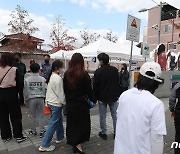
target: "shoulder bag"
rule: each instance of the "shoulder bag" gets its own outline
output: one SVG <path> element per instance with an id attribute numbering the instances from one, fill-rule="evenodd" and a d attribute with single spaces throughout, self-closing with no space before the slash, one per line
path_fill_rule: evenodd
<path id="1" fill-rule="evenodd" d="M 0 86 L 1 84 L 8 73 L 11 69 L 12 68 L 11 66 L 9 70 L 8 68 L 8 70 L 0 81 Z"/>

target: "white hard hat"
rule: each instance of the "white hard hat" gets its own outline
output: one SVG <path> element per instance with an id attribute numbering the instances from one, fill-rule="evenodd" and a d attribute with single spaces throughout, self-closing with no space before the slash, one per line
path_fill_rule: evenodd
<path id="1" fill-rule="evenodd" d="M 163 82 L 163 79 L 160 78 L 162 74 L 161 68 L 159 64 L 155 62 L 147 62 L 145 63 L 144 63 L 140 69 L 140 73 L 141 75 L 153 80 L 155 80 L 159 82 Z M 152 75 L 151 75 L 147 72 L 151 72 L 154 74 Z"/>

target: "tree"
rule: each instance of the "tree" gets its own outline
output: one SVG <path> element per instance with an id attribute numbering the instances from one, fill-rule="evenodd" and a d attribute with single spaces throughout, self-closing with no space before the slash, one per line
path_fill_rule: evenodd
<path id="1" fill-rule="evenodd" d="M 0 38 L 4 36 L 5 34 L 2 32 L 0 32 Z"/>
<path id="2" fill-rule="evenodd" d="M 91 43 L 97 41 L 101 36 L 101 35 L 94 32 L 95 33 L 91 33 L 90 30 L 89 30 L 85 28 L 84 30 L 80 31 L 80 35 L 82 40 L 83 40 L 83 44 L 82 47 L 86 46 Z"/>
<path id="3" fill-rule="evenodd" d="M 32 24 L 34 21 L 34 20 L 29 18 L 29 16 L 28 12 L 21 7 L 22 6 L 17 5 L 16 9 L 13 11 L 12 12 L 10 16 L 11 16 L 11 20 L 8 24 L 9 28 L 9 32 L 13 33 L 17 33 L 30 34 L 30 35 L 40 30 L 36 27 L 33 27 Z"/>
<path id="4" fill-rule="evenodd" d="M 116 43 L 118 40 L 118 39 L 117 35 L 113 34 L 112 30 L 109 30 L 106 34 L 106 36 L 104 38 L 112 42 Z"/>
<path id="5" fill-rule="evenodd" d="M 65 20 L 60 16 L 58 16 L 55 21 L 53 25 L 52 26 L 52 32 L 50 33 L 50 37 L 52 41 L 52 42 L 49 46 L 51 47 L 53 52 L 59 51 L 60 50 L 64 50 L 68 51 L 70 50 L 74 50 L 75 48 L 73 44 L 74 43 L 75 43 L 77 39 L 75 37 L 71 36 L 68 35 L 68 31 L 69 30 L 65 29 Z"/>

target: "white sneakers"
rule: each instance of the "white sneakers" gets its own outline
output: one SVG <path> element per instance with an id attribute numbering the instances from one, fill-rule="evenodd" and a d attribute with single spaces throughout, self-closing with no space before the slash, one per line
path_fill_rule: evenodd
<path id="1" fill-rule="evenodd" d="M 55 150 L 55 146 L 53 145 L 49 146 L 51 147 L 44 147 L 40 146 L 39 149 L 40 152 L 50 152 Z M 57 145 L 58 144 L 62 142 L 64 140 L 56 140 Z"/>
<path id="2" fill-rule="evenodd" d="M 50 152 L 55 150 L 55 146 L 53 145 L 49 146 L 51 147 L 44 147 L 40 146 L 39 149 L 40 152 Z"/>
<path id="3" fill-rule="evenodd" d="M 63 140 L 58 141 L 57 139 L 56 143 L 58 144 L 62 142 Z"/>

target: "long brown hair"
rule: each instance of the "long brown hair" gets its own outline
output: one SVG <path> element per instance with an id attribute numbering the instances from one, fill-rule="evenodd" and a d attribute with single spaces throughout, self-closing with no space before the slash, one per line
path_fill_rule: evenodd
<path id="1" fill-rule="evenodd" d="M 80 53 L 77 53 L 73 54 L 73 55 L 70 62 L 69 61 L 69 66 L 67 71 L 66 74 L 68 85 L 70 88 L 71 89 L 75 89 L 76 86 L 79 80 L 82 76 L 84 74 L 85 74 L 84 60 L 82 55 Z"/>
<path id="2" fill-rule="evenodd" d="M 10 53 L 4 53 L 1 55 L 0 62 L 0 66 L 4 68 L 4 67 L 9 66 L 11 67 L 14 66 L 14 54 Z"/>

